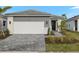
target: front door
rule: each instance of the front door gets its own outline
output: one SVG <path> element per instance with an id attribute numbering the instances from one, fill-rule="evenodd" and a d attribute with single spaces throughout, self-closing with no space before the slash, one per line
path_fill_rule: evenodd
<path id="1" fill-rule="evenodd" d="M 52 20 L 52 30 L 56 30 L 56 21 L 54 20 Z"/>
<path id="2" fill-rule="evenodd" d="M 77 31 L 77 20 L 75 20 L 75 31 Z"/>

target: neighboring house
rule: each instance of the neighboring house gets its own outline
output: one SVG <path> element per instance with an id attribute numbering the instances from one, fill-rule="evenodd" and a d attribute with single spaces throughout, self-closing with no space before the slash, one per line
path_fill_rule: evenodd
<path id="1" fill-rule="evenodd" d="M 61 31 L 60 24 L 61 26 L 61 22 L 64 18 L 60 16 L 53 15 L 45 12 L 43 12 L 32 10 L 26 10 L 28 11 L 24 11 L 12 13 L 5 14 L 6 20 L 7 25 L 6 23 L 7 28 L 10 32 L 10 34 L 47 34 L 48 30 L 49 27 L 52 32 L 52 30 L 57 31 Z"/>
<path id="2" fill-rule="evenodd" d="M 7 22 L 5 21 L 7 21 L 5 17 L 2 15 L 0 15 L 0 31 L 3 31 L 1 30 L 6 31 L 7 29 Z"/>
<path id="3" fill-rule="evenodd" d="M 67 29 L 72 31 L 76 31 L 79 32 L 79 15 L 73 17 L 69 19 L 68 18 L 67 25 Z"/>

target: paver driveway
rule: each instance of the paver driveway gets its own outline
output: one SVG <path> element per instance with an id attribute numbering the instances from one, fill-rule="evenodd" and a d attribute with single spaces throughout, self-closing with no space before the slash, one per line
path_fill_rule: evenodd
<path id="1" fill-rule="evenodd" d="M 30 51 L 35 52 L 40 52 L 45 51 L 45 42 L 44 35 L 38 34 L 34 35 L 36 34 L 14 34 L 16 35 L 11 35 L 11 36 L 5 39 L 0 41 L 0 51 L 26 51 L 27 52 L 29 51 L 32 52 Z"/>

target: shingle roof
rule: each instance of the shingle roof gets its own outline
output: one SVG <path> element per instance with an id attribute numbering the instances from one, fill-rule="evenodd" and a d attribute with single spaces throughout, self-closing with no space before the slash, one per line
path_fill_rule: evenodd
<path id="1" fill-rule="evenodd" d="M 62 19 L 63 21 L 64 17 L 62 16 L 53 15 L 52 14 L 51 19 L 57 20 L 58 19 Z"/>
<path id="2" fill-rule="evenodd" d="M 71 18 L 68 19 L 68 21 L 71 21 L 79 19 L 79 15 L 75 16 Z"/>
<path id="3" fill-rule="evenodd" d="M 50 16 L 51 14 L 44 12 L 37 11 L 35 10 L 26 10 L 28 11 L 23 11 L 11 13 L 5 14 L 6 15 L 26 15 L 30 16 L 34 15 L 37 16 L 35 15 L 39 16 L 38 15 Z"/>
<path id="4" fill-rule="evenodd" d="M 37 10 L 25 10 L 27 11 L 22 11 L 18 12 L 10 13 L 5 14 L 5 16 L 49 16 L 53 18 L 51 19 L 55 18 L 53 19 L 64 19 L 64 17 L 60 16 L 53 15 L 45 12 L 35 11 Z"/>
<path id="5" fill-rule="evenodd" d="M 5 17 L 5 16 L 0 14 L 0 17 Z"/>

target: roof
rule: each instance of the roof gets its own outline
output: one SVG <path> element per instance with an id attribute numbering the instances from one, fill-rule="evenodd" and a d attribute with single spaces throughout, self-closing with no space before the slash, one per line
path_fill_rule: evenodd
<path id="1" fill-rule="evenodd" d="M 63 20 L 65 18 L 62 16 L 52 15 L 51 18 L 52 20 L 56 20 L 59 19 Z"/>
<path id="2" fill-rule="evenodd" d="M 0 14 L 0 17 L 5 18 L 5 16 Z"/>
<path id="3" fill-rule="evenodd" d="M 79 19 L 79 15 L 75 16 L 71 18 L 68 19 L 68 21 L 71 21 Z"/>
<path id="4" fill-rule="evenodd" d="M 25 10 L 27 11 L 23 11 L 11 13 L 5 14 L 7 16 L 17 16 L 15 15 L 20 16 L 51 16 L 51 14 L 44 12 L 42 12 L 34 10 Z"/>
<path id="5" fill-rule="evenodd" d="M 37 10 L 25 10 L 27 11 L 22 11 L 18 12 L 10 13 L 5 14 L 5 16 L 49 16 L 53 19 L 54 18 L 55 19 L 59 19 L 57 18 L 61 19 L 65 19 L 63 18 L 65 17 L 53 15 L 45 12 L 35 11 Z"/>

